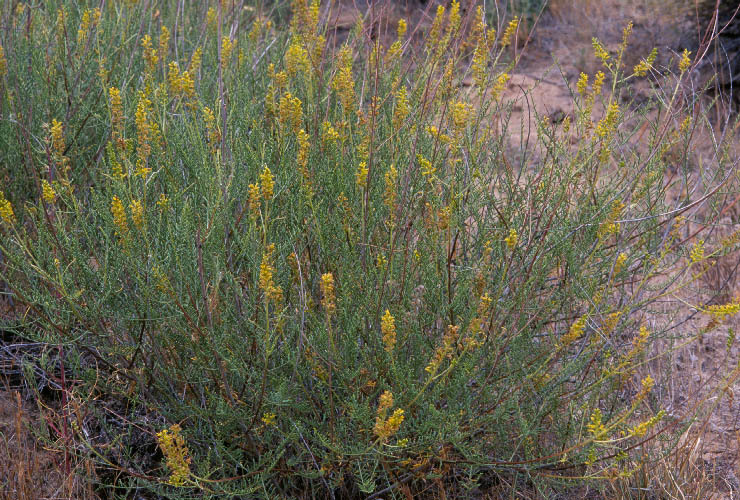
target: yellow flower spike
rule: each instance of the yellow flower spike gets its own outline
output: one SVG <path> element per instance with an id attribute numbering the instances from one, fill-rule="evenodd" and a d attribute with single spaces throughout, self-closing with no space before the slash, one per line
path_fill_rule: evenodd
<path id="1" fill-rule="evenodd" d="M 266 299 L 275 302 L 279 302 L 282 298 L 282 289 L 274 284 L 274 275 L 276 271 L 275 267 L 273 265 L 273 256 L 275 249 L 274 244 L 269 244 L 264 251 L 262 261 L 260 266 L 259 281 L 259 285 L 265 294 Z"/>
<path id="2" fill-rule="evenodd" d="M 403 19 L 399 19 L 397 29 L 397 35 L 399 40 L 403 39 L 407 31 L 407 22 L 406 20 L 402 18 Z"/>
<path id="3" fill-rule="evenodd" d="M 512 228 L 511 230 L 510 228 L 509 234 L 504 240 L 509 250 L 513 250 L 516 246 L 518 242 L 518 234 L 516 230 Z"/>
<path id="4" fill-rule="evenodd" d="M 620 272 L 623 268 L 627 260 L 627 255 L 623 252 L 618 255 L 618 256 L 616 260 L 614 268 L 614 272 L 615 274 Z"/>
<path id="5" fill-rule="evenodd" d="M 727 304 L 717 305 L 711 305 L 706 308 L 706 312 L 718 321 L 721 321 L 728 317 L 736 315 L 740 310 L 740 299 L 736 299 L 736 301 Z"/>
<path id="6" fill-rule="evenodd" d="M 428 177 L 432 175 L 436 172 L 436 168 L 432 166 L 431 162 L 427 159 L 420 155 L 419 154 L 418 159 L 421 168 L 421 172 L 424 177 Z"/>
<path id="7" fill-rule="evenodd" d="M 506 73 L 502 73 L 497 77 L 496 81 L 492 87 L 491 92 L 491 99 L 497 99 L 501 95 L 510 79 L 510 75 Z"/>
<path id="8" fill-rule="evenodd" d="M 394 131 L 399 131 L 404 122 L 408 116 L 410 111 L 409 109 L 408 94 L 406 86 L 405 85 L 400 87 L 396 93 L 395 100 L 395 104 L 392 122 Z"/>
<path id="9" fill-rule="evenodd" d="M 385 391 L 380 397 L 375 424 L 373 432 L 383 443 L 390 437 L 397 433 L 404 419 L 404 410 L 399 408 L 395 410 L 391 416 L 386 419 L 387 412 L 393 405 L 393 394 L 389 391 Z"/>
<path id="10" fill-rule="evenodd" d="M 605 65 L 610 57 L 609 54 L 602 44 L 595 36 L 592 40 L 592 45 L 594 50 L 594 54 L 596 58 L 600 59 Z"/>
<path id="11" fill-rule="evenodd" d="M 588 75 L 582 72 L 581 71 L 576 87 L 579 94 L 584 95 L 587 89 L 588 85 Z"/>
<path id="12" fill-rule="evenodd" d="M 159 40 L 159 52 L 158 52 L 160 59 L 165 60 L 167 57 L 169 50 L 170 33 L 168 27 L 162 24 Z"/>
<path id="13" fill-rule="evenodd" d="M 575 321 L 571 326 L 568 333 L 562 337 L 560 343 L 561 347 L 566 347 L 582 337 L 584 333 L 586 324 L 586 316 L 584 315 Z"/>
<path id="14" fill-rule="evenodd" d="M 182 91 L 181 84 L 181 77 L 179 67 L 177 62 L 171 61 L 168 66 L 168 73 L 167 75 L 170 93 L 175 96 L 179 95 Z"/>
<path id="15" fill-rule="evenodd" d="M 123 108 L 120 90 L 115 87 L 109 87 L 109 98 L 111 117 L 112 140 L 119 151 L 123 151 L 125 148 L 125 142 L 123 138 L 124 117 L 123 112 Z"/>
<path id="16" fill-rule="evenodd" d="M 636 437 L 641 438 L 665 416 L 665 410 L 660 410 L 657 414 L 645 422 L 640 423 L 634 427 L 630 428 L 628 434 L 631 437 Z"/>
<path id="17" fill-rule="evenodd" d="M 308 75 L 310 68 L 310 62 L 308 53 L 302 46 L 298 39 L 294 39 L 287 51 L 285 55 L 285 66 L 288 74 L 292 77 L 301 74 Z"/>
<path id="18" fill-rule="evenodd" d="M 202 47 L 197 47 L 193 53 L 187 70 L 193 74 L 197 74 L 201 68 L 202 60 Z"/>
<path id="19" fill-rule="evenodd" d="M 62 123 L 53 118 L 50 130 L 51 135 L 52 139 L 52 146 L 55 152 L 59 155 L 63 155 L 65 148 L 65 143 L 63 133 L 63 127 Z"/>
<path id="20" fill-rule="evenodd" d="M 351 49 L 345 45 L 340 51 L 339 57 L 340 65 L 339 70 L 332 80 L 331 84 L 331 88 L 336 92 L 345 114 L 349 115 L 354 110 L 355 90 L 354 92 L 355 84 L 352 72 L 352 56 Z"/>
<path id="21" fill-rule="evenodd" d="M 276 418 L 276 414 L 271 412 L 265 412 L 262 417 L 261 420 L 265 426 L 274 426 L 275 424 Z"/>
<path id="22" fill-rule="evenodd" d="M 181 428 L 178 424 L 174 424 L 168 429 L 164 429 L 156 435 L 158 443 L 166 460 L 167 466 L 170 470 L 169 484 L 176 486 L 182 486 L 189 477 L 191 460 L 188 449 L 185 444 L 185 440 L 181 435 Z"/>
<path id="23" fill-rule="evenodd" d="M 135 121 L 137 132 L 137 152 L 138 158 L 141 162 L 143 167 L 151 153 L 152 127 L 148 117 L 151 112 L 152 102 L 140 92 L 139 100 L 135 114 Z"/>
<path id="24" fill-rule="evenodd" d="M 298 133 L 300 129 L 303 116 L 302 109 L 302 102 L 297 97 L 293 97 L 291 93 L 285 93 L 285 95 L 279 99 L 279 120 L 282 125 L 289 126 L 294 133 Z"/>
<path id="25" fill-rule="evenodd" d="M 596 408 L 592 414 L 590 418 L 590 423 L 586 425 L 589 432 L 595 440 L 603 440 L 604 437 L 606 437 L 607 430 L 602 421 L 602 413 L 600 409 Z"/>
<path id="26" fill-rule="evenodd" d="M 381 319 L 381 331 L 383 336 L 382 339 L 386 352 L 392 352 L 396 343 L 396 330 L 394 317 L 391 315 L 389 310 L 387 310 Z"/>
<path id="27" fill-rule="evenodd" d="M 602 138 L 606 138 L 614 132 L 619 121 L 620 114 L 619 105 L 615 102 L 610 105 L 604 118 L 598 122 L 595 132 L 598 137 Z"/>
<path id="28" fill-rule="evenodd" d="M 265 166 L 262 173 L 260 174 L 261 190 L 261 198 L 267 201 L 273 198 L 274 190 L 274 179 L 272 174 L 269 168 Z"/>
<path id="29" fill-rule="evenodd" d="M 15 224 L 16 220 L 12 205 L 10 201 L 5 198 L 4 193 L 0 190 L 0 218 L 6 224 L 11 226 Z"/>
<path id="30" fill-rule="evenodd" d="M 705 257 L 704 240 L 700 239 L 695 243 L 690 252 L 690 259 L 691 263 L 697 263 L 703 261 Z"/>
<path id="31" fill-rule="evenodd" d="M 322 142 L 326 144 L 334 143 L 340 141 L 340 135 L 330 122 L 326 121 L 322 125 Z"/>
<path id="32" fill-rule="evenodd" d="M 298 149 L 297 153 L 296 162 L 302 170 L 306 168 L 308 160 L 308 155 L 310 150 L 310 146 L 309 137 L 305 130 L 301 129 L 298 133 L 297 139 L 298 145 Z"/>
<path id="33" fill-rule="evenodd" d="M 365 189 L 367 186 L 367 178 L 369 171 L 366 162 L 360 162 L 356 174 L 356 183 L 361 189 Z"/>
<path id="34" fill-rule="evenodd" d="M 323 297 L 322 300 L 322 304 L 326 312 L 327 316 L 332 316 L 336 310 L 336 302 L 334 282 L 334 278 L 332 273 L 326 273 L 321 276 L 321 289 Z"/>
<path id="35" fill-rule="evenodd" d="M 42 179 L 42 198 L 45 202 L 50 204 L 54 203 L 56 197 L 56 193 L 50 183 L 46 179 Z"/>
<path id="36" fill-rule="evenodd" d="M 633 405 L 635 405 L 646 398 L 652 390 L 654 386 L 655 382 L 653 378 L 648 374 L 641 382 L 641 388 L 635 398 Z"/>
<path id="37" fill-rule="evenodd" d="M 438 5 L 437 8 L 435 17 L 427 36 L 427 40 L 426 45 L 427 49 L 435 50 L 439 43 L 441 38 L 444 20 L 445 8 L 443 5 Z"/>
<path id="38" fill-rule="evenodd" d="M 131 212 L 131 217 L 134 224 L 139 230 L 143 229 L 145 221 L 144 214 L 144 207 L 141 201 L 137 200 L 132 200 L 129 205 L 129 209 Z"/>
<path id="39" fill-rule="evenodd" d="M 147 34 L 143 37 L 141 41 L 141 45 L 143 50 L 143 57 L 147 65 L 147 70 L 149 74 L 153 73 L 156 68 L 159 58 L 157 54 L 157 50 L 153 48 L 152 43 L 151 36 Z"/>
<path id="40" fill-rule="evenodd" d="M 509 23 L 506 28 L 502 36 L 500 44 L 502 48 L 507 46 L 511 44 L 513 35 L 514 35 L 519 25 L 519 21 L 518 17 L 514 17 Z"/>
<path id="41" fill-rule="evenodd" d="M 261 201 L 261 189 L 258 183 L 249 184 L 249 196 L 248 200 L 250 212 L 252 216 L 255 216 L 259 213 Z"/>
<path id="42" fill-rule="evenodd" d="M 395 209 L 397 196 L 397 191 L 396 186 L 398 178 L 398 171 L 392 164 L 385 176 L 385 180 L 384 203 L 391 212 L 391 216 L 393 216 L 393 210 Z"/>
<path id="43" fill-rule="evenodd" d="M 605 74 L 601 71 L 596 73 L 592 90 L 592 94 L 595 96 L 599 95 L 601 92 L 603 84 L 605 80 Z"/>
<path id="44" fill-rule="evenodd" d="M 688 49 L 684 49 L 679 62 L 679 69 L 682 74 L 689 69 L 691 65 L 691 61 L 690 57 L 691 53 Z"/>
<path id="45" fill-rule="evenodd" d="M 5 56 L 3 47 L 0 44 L 0 79 L 7 75 L 7 60 Z"/>
<path id="46" fill-rule="evenodd" d="M 113 196 L 111 203 L 111 211 L 114 223 L 117 229 L 116 234 L 123 238 L 128 234 L 129 230 L 125 209 L 123 204 L 117 196 Z"/>
<path id="47" fill-rule="evenodd" d="M 167 209 L 169 205 L 169 200 L 165 194 L 161 193 L 157 202 L 156 201 L 156 205 L 159 207 L 160 211 L 165 212 Z"/>
<path id="48" fill-rule="evenodd" d="M 646 76 L 648 71 L 651 69 L 654 62 L 657 56 L 657 48 L 653 48 L 648 57 L 642 60 L 635 66 L 633 70 L 634 74 L 638 77 L 642 77 Z"/>

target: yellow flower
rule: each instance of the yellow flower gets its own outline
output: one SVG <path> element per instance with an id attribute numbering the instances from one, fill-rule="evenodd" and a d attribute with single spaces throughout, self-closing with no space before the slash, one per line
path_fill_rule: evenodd
<path id="1" fill-rule="evenodd" d="M 712 305 L 708 306 L 706 312 L 710 314 L 714 318 L 719 321 L 723 320 L 727 317 L 733 316 L 740 312 L 740 301 L 735 300 L 737 301 L 726 304 L 718 305 Z"/>
<path id="2" fill-rule="evenodd" d="M 491 99 L 497 99 L 506 87 L 506 85 L 510 79 L 510 75 L 506 73 L 501 73 L 497 78 L 494 84 L 491 89 Z"/>
<path id="3" fill-rule="evenodd" d="M 138 229 L 142 230 L 145 222 L 144 215 L 144 207 L 141 201 L 137 200 L 132 200 L 129 206 L 131 213 L 132 220 Z"/>
<path id="4" fill-rule="evenodd" d="M 168 431 L 166 428 L 157 434 L 157 441 L 166 460 L 167 466 L 170 469 L 171 475 L 168 483 L 175 486 L 182 486 L 190 475 L 190 467 L 191 459 L 188 448 L 186 447 L 184 438 L 180 435 L 181 429 L 178 424 L 173 424 Z"/>
<path id="5" fill-rule="evenodd" d="M 271 171 L 266 165 L 260 175 L 261 189 L 261 196 L 265 201 L 272 199 L 274 192 L 274 180 Z"/>
<path id="6" fill-rule="evenodd" d="M 365 162 L 360 162 L 356 174 L 356 183 L 359 187 L 363 189 L 367 187 L 367 178 L 369 170 Z"/>
<path id="7" fill-rule="evenodd" d="M 135 121 L 137 132 L 137 154 L 140 161 L 145 164 L 151 152 L 152 126 L 148 119 L 151 110 L 152 102 L 142 93 L 139 94 L 139 100 L 135 114 Z"/>
<path id="8" fill-rule="evenodd" d="M 0 44 L 0 79 L 4 77 L 7 73 L 7 60 L 5 56 L 3 47 Z"/>
<path id="9" fill-rule="evenodd" d="M 113 217 L 113 221 L 117 228 L 116 232 L 121 238 L 128 234 L 129 230 L 127 222 L 126 214 L 124 206 L 120 199 L 116 196 L 114 196 L 111 202 L 111 210 Z"/>
<path id="10" fill-rule="evenodd" d="M 436 172 L 436 168 L 434 168 L 429 160 L 419 155 L 418 159 L 421 168 L 421 172 L 423 176 L 428 177 L 432 175 Z"/>
<path id="11" fill-rule="evenodd" d="M 169 199 L 167 197 L 164 193 L 161 193 L 158 200 L 156 204 L 162 212 L 166 211 L 168 207 L 169 203 Z"/>
<path id="12" fill-rule="evenodd" d="M 181 83 L 181 79 L 179 67 L 177 62 L 171 61 L 168 66 L 168 82 L 171 94 L 175 95 L 179 95 L 182 90 Z"/>
<path id="13" fill-rule="evenodd" d="M 592 44 L 594 51 L 594 55 L 599 59 L 605 64 L 610 57 L 609 53 L 606 50 L 602 44 L 595 36 L 592 40 Z"/>
<path id="14" fill-rule="evenodd" d="M 302 102 L 297 97 L 293 97 L 290 93 L 286 93 L 279 101 L 279 117 L 280 123 L 286 126 L 290 126 L 294 133 L 297 133 L 300 129 L 302 118 Z"/>
<path id="15" fill-rule="evenodd" d="M 510 21 L 503 34 L 501 40 L 501 47 L 505 47 L 509 45 L 512 41 L 512 37 L 516 31 L 518 27 L 519 23 L 519 19 L 516 17 Z"/>
<path id="16" fill-rule="evenodd" d="M 300 44 L 299 40 L 294 39 L 287 51 L 285 55 L 285 66 L 288 73 L 291 77 L 299 73 L 308 74 L 310 69 L 310 63 L 308 53 Z"/>
<path id="17" fill-rule="evenodd" d="M 403 39 L 406 33 L 407 29 L 407 21 L 404 19 L 399 19 L 397 29 L 398 40 Z"/>
<path id="18" fill-rule="evenodd" d="M 634 400 L 633 405 L 635 405 L 639 402 L 646 398 L 651 391 L 654 386 L 655 382 L 653 378 L 648 374 L 641 382 L 641 388 Z"/>
<path id="19" fill-rule="evenodd" d="M 572 324 L 568 333 L 562 337 L 561 342 L 561 346 L 565 347 L 569 345 L 579 339 L 583 334 L 585 330 L 586 322 L 586 316 L 584 315 L 578 319 Z"/>
<path id="20" fill-rule="evenodd" d="M 516 230 L 512 228 L 511 230 L 510 228 L 509 234 L 504 240 L 508 248 L 511 250 L 515 248 L 518 242 L 518 235 Z"/>
<path id="21" fill-rule="evenodd" d="M 586 425 L 588 430 L 595 440 L 602 440 L 606 436 L 607 430 L 602 421 L 602 413 L 600 409 L 596 408 L 592 414 L 590 418 L 590 423 Z"/>
<path id="22" fill-rule="evenodd" d="M 624 265 L 627 260 L 627 255 L 623 252 L 618 255 L 618 256 L 615 263 L 614 270 L 614 274 L 618 273 L 623 269 Z"/>
<path id="23" fill-rule="evenodd" d="M 582 72 L 581 71 L 579 79 L 577 83 L 577 90 L 579 94 L 583 95 L 585 92 L 588 86 L 588 75 Z"/>
<path id="24" fill-rule="evenodd" d="M 274 244 L 269 244 L 266 249 L 265 249 L 260 267 L 259 280 L 259 284 L 267 299 L 278 303 L 282 298 L 282 289 L 274 284 L 274 275 L 276 271 L 273 265 Z"/>
<path id="25" fill-rule="evenodd" d="M 0 217 L 5 224 L 11 225 L 15 224 L 16 220 L 12 205 L 9 200 L 6 199 L 3 192 L 0 190 Z"/>
<path id="26" fill-rule="evenodd" d="M 224 36 L 221 42 L 221 65 L 223 70 L 228 66 L 233 50 L 236 46 L 236 42 L 232 40 L 228 37 Z"/>
<path id="27" fill-rule="evenodd" d="M 398 172 L 392 164 L 385 176 L 384 204 L 391 210 L 391 216 L 396 204 L 397 194 L 396 186 L 398 178 Z"/>
<path id="28" fill-rule="evenodd" d="M 409 114 L 409 110 L 408 95 L 406 85 L 400 87 L 396 94 L 395 107 L 392 122 L 394 130 L 398 132 Z"/>
<path id="29" fill-rule="evenodd" d="M 592 92 L 594 96 L 601 94 L 602 87 L 605 79 L 605 74 L 601 71 L 596 73 L 594 82 Z"/>
<path id="30" fill-rule="evenodd" d="M 657 56 L 657 48 L 653 48 L 648 57 L 642 60 L 634 67 L 633 71 L 636 76 L 641 77 L 645 76 L 650 69 L 652 69 L 652 66 Z"/>
<path id="31" fill-rule="evenodd" d="M 259 184 L 255 183 L 256 184 L 249 184 L 249 197 L 248 199 L 250 211 L 253 217 L 258 214 L 260 207 L 261 194 L 261 190 Z"/>
<path id="32" fill-rule="evenodd" d="M 157 54 L 157 50 L 153 48 L 152 43 L 151 36 L 147 34 L 142 38 L 141 43 L 143 51 L 143 57 L 147 65 L 147 70 L 149 74 L 153 73 L 156 68 L 159 58 Z"/>
<path id="33" fill-rule="evenodd" d="M 159 39 L 159 57 L 163 60 L 167 58 L 170 37 L 170 33 L 168 28 L 164 24 L 161 28 L 161 31 Z"/>
<path id="34" fill-rule="evenodd" d="M 404 419 L 404 410 L 399 408 L 395 410 L 391 416 L 386 419 L 387 412 L 393 405 L 393 394 L 389 391 L 385 391 L 380 397 L 374 429 L 374 434 L 383 442 L 393 435 L 397 433 Z"/>
<path id="35" fill-rule="evenodd" d="M 189 64 L 188 71 L 193 74 L 197 74 L 200 69 L 202 62 L 202 47 L 198 47 L 193 53 Z"/>
<path id="36" fill-rule="evenodd" d="M 705 259 L 704 240 L 700 239 L 694 245 L 690 252 L 690 259 L 692 263 L 696 263 L 701 261 Z"/>
<path id="37" fill-rule="evenodd" d="M 53 118 L 50 130 L 51 135 L 52 139 L 52 145 L 55 152 L 59 155 L 63 155 L 65 148 L 65 143 L 63 133 L 63 127 L 62 123 Z"/>
<path id="38" fill-rule="evenodd" d="M 691 61 L 690 57 L 691 53 L 688 49 L 684 49 L 679 62 L 679 69 L 682 74 L 687 71 L 691 65 Z"/>
<path id="39" fill-rule="evenodd" d="M 298 150 L 297 154 L 296 161 L 302 171 L 307 167 L 309 151 L 310 151 L 310 146 L 309 137 L 305 130 L 301 129 L 298 134 L 297 138 L 298 144 Z"/>
<path id="40" fill-rule="evenodd" d="M 332 316 L 336 310 L 336 302 L 333 273 L 326 273 L 321 276 L 321 290 L 323 295 L 322 304 L 326 312 L 327 316 Z"/>
<path id="41" fill-rule="evenodd" d="M 620 115 L 619 105 L 615 102 L 610 105 L 604 118 L 598 122 L 596 129 L 596 135 L 601 138 L 605 138 L 612 134 L 615 131 Z"/>
<path id="42" fill-rule="evenodd" d="M 339 59 L 341 65 L 337 73 L 332 80 L 331 86 L 335 91 L 344 110 L 345 114 L 349 114 L 354 108 L 354 102 L 355 96 L 354 87 L 355 85 L 352 73 L 352 56 L 351 49 L 346 45 L 340 50 Z"/>
<path id="43" fill-rule="evenodd" d="M 56 197 L 56 193 L 50 183 L 46 179 L 42 179 L 42 199 L 46 202 L 50 204 L 54 202 Z"/>
<path id="44" fill-rule="evenodd" d="M 115 87 L 109 87 L 109 97 L 111 116 L 112 139 L 118 150 L 122 152 L 125 148 L 125 142 L 123 138 L 123 133 L 124 121 L 122 101 L 120 93 L 120 90 Z"/>
<path id="45" fill-rule="evenodd" d="M 276 418 L 276 414 L 271 412 L 265 412 L 262 417 L 261 419 L 264 424 L 264 425 L 269 426 L 275 425 Z"/>
<path id="46" fill-rule="evenodd" d="M 340 140 L 340 135 L 332 125 L 330 122 L 326 121 L 322 125 L 322 140 L 325 144 L 330 143 L 336 142 Z"/>
<path id="47" fill-rule="evenodd" d="M 391 315 L 389 310 L 387 310 L 381 319 L 381 331 L 383 335 L 382 339 L 386 352 L 392 352 L 396 342 L 396 330 L 394 317 Z"/>

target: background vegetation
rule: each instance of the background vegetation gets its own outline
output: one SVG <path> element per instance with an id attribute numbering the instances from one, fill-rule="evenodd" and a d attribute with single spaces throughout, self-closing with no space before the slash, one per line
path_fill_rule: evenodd
<path id="1" fill-rule="evenodd" d="M 698 282 L 717 258 L 735 251 L 740 237 L 730 232 L 710 243 L 686 233 L 716 223 L 737 176 L 728 144 L 735 129 L 714 141 L 712 160 L 697 166 L 690 155 L 697 131 L 711 122 L 685 88 L 695 61 L 687 50 L 659 65 L 655 53 L 630 54 L 631 24 L 616 47 L 592 41 L 600 69 L 569 83 L 574 112 L 558 118 L 532 110 L 538 126 L 530 135 L 508 127 L 515 103 L 506 95 L 521 49 L 520 19 L 453 4 L 437 7 L 423 33 L 399 19 L 385 44 L 372 10 L 343 35 L 332 29 L 333 6 L 296 0 L 288 10 L 236 2 L 129 1 L 4 3 L 0 64 L 1 277 L 13 312 L 2 319 L 4 334 L 37 346 L 17 376 L 41 400 L 55 394 L 57 411 L 36 432 L 59 451 L 58 467 L 85 477 L 87 488 L 67 482 L 64 494 L 128 498 L 135 493 L 160 498 L 386 498 L 442 493 L 462 497 L 509 490 L 547 497 L 587 483 L 597 490 L 630 496 L 650 465 L 671 455 L 704 404 L 700 399 L 681 412 L 668 411 L 653 389 L 672 373 L 652 369 L 662 358 L 700 339 L 740 309 L 736 298 L 685 305 L 709 321 L 700 327 L 682 327 L 660 305 Z M 633 85 L 657 80 L 646 101 L 634 102 Z M 720 395 L 738 376 L 730 366 L 712 386 Z"/>

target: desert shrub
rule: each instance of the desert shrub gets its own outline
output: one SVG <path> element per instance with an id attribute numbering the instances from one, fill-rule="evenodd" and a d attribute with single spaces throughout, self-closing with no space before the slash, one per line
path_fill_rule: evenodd
<path id="1" fill-rule="evenodd" d="M 344 45 L 327 42 L 328 7 L 295 1 L 290 26 L 276 27 L 257 9 L 235 9 L 230 1 L 181 7 L 181 2 L 108 1 L 100 11 L 68 2 L 6 13 L 2 86 L 3 160 L 10 179 L 1 199 L 3 280 L 28 313 L 5 324 L 20 336 L 66 347 L 70 397 L 89 407 L 89 417 L 72 425 L 77 452 L 116 472 L 116 487 L 146 489 L 170 497 L 391 495 L 421 491 L 428 482 L 475 490 L 507 477 L 544 490 L 566 480 L 630 475 L 634 462 L 648 460 L 642 444 L 658 435 L 674 437 L 681 421 L 666 421 L 651 392 L 656 381 L 643 375 L 653 339 L 670 334 L 687 343 L 699 332 L 680 337 L 653 307 L 697 277 L 714 250 L 700 244 L 686 249 L 680 236 L 681 217 L 699 195 L 669 206 L 666 193 L 689 181 L 688 144 L 700 116 L 687 115 L 680 92 L 657 93 L 641 108 L 632 105 L 623 89 L 652 70 L 650 57 L 634 70 L 621 64 L 629 33 L 615 54 L 594 43 L 605 69 L 572 85 L 574 112 L 559 122 L 538 115 L 536 131 L 513 146 L 508 121 L 509 44 L 517 29 L 516 20 L 498 34 L 487 27 L 483 10 L 462 20 L 457 3 L 439 10 L 418 56 L 409 53 L 402 21 L 394 45 L 379 48 L 360 21 Z M 123 401 L 120 417 L 147 432 L 161 453 L 161 468 L 126 460 L 126 440 L 116 441 L 117 453 L 93 431 L 106 423 L 101 400 Z M 725 156 L 702 171 L 705 200 L 728 178 Z M 719 321 L 739 307 L 734 301 L 713 312 Z M 669 167 L 685 173 L 665 182 Z"/>

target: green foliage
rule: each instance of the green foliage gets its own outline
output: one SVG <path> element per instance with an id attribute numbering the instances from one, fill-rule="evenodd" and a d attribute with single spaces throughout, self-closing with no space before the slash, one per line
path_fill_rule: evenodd
<path id="1" fill-rule="evenodd" d="M 651 123 L 620 97 L 632 74 L 611 59 L 604 90 L 587 86 L 573 94 L 574 113 L 559 124 L 538 115 L 536 135 L 512 147 L 508 118 L 512 112 L 503 38 L 487 39 L 485 26 L 460 25 L 454 5 L 435 22 L 420 58 L 406 53 L 405 36 L 387 50 L 378 50 L 359 27 L 341 48 L 325 41 L 325 9 L 295 1 L 290 29 L 274 29 L 258 9 L 235 10 L 199 1 L 178 11 L 179 2 L 110 1 L 86 30 L 79 25 L 97 14 L 70 1 L 5 12 L 3 22 L 14 27 L 2 41 L 9 68 L 0 88 L 0 151 L 6 195 L 17 219 L 2 222 L 0 275 L 29 314 L 5 326 L 22 335 L 77 351 L 73 392 L 94 411 L 100 398 L 125 401 L 130 421 L 146 410 L 169 424 L 141 422 L 164 453 L 165 470 L 119 464 L 77 426 L 75 438 L 99 464 L 121 470 L 116 487 L 144 488 L 174 497 L 345 495 L 420 487 L 424 479 L 467 479 L 470 489 L 498 475 L 517 474 L 539 486 L 558 478 L 629 474 L 631 448 L 663 424 L 646 376 L 640 383 L 650 344 L 661 332 L 639 328 L 653 316 L 652 304 L 693 280 L 704 258 L 686 260 L 673 207 L 667 206 L 666 154 L 689 142 L 692 126 L 676 127 L 669 117 L 681 111 L 679 98 L 653 99 L 643 112 L 660 117 Z M 721 163 L 705 176 L 707 192 L 727 174 Z M 633 138 L 644 131 L 651 147 L 636 147 Z"/>

